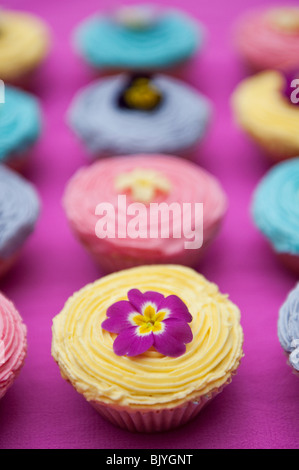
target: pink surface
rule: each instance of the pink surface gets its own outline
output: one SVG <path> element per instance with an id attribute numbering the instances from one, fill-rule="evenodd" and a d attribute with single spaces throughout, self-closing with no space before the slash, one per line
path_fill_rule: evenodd
<path id="1" fill-rule="evenodd" d="M 159 435 L 130 434 L 105 421 L 78 393 L 60 377 L 59 370 L 50 355 L 52 317 L 59 312 L 68 296 L 101 274 L 83 249 L 72 237 L 61 206 L 61 199 L 66 181 L 86 160 L 85 152 L 65 125 L 64 118 L 66 110 L 75 92 L 90 81 L 91 75 L 71 51 L 70 34 L 74 26 L 84 17 L 94 12 L 100 6 L 111 5 L 111 1 L 83 0 L 41 2 L 37 0 L 11 0 L 3 3 L 7 7 L 25 9 L 40 15 L 49 23 L 53 33 L 53 51 L 40 72 L 34 91 L 41 99 L 45 115 L 44 132 L 26 175 L 39 189 L 43 205 L 43 211 L 35 233 L 27 244 L 16 266 L 1 282 L 1 289 L 16 305 L 28 327 L 28 358 L 18 379 L 0 402 L 0 448 L 103 448 L 107 449 L 130 448 L 168 449 L 187 448 L 294 448 L 298 446 L 299 381 L 288 366 L 278 341 L 276 330 L 279 307 L 298 278 L 287 271 L 281 266 L 251 222 L 249 206 L 253 189 L 269 165 L 259 152 L 239 131 L 233 123 L 228 99 L 234 87 L 245 74 L 231 46 L 231 24 L 244 9 L 263 3 L 256 0 L 222 2 L 214 0 L 202 2 L 188 0 L 171 2 L 174 6 L 183 7 L 205 23 L 209 33 L 209 39 L 203 57 L 194 64 L 190 82 L 211 98 L 215 106 L 214 122 L 197 161 L 219 178 L 228 195 L 230 206 L 221 234 L 211 247 L 199 269 L 209 280 L 217 283 L 241 309 L 245 340 L 244 348 L 245 354 L 238 373 L 229 386 L 190 423 L 181 429 Z"/>

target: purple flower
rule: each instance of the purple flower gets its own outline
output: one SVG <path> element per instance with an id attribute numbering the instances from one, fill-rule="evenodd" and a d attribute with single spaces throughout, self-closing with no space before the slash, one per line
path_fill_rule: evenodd
<path id="1" fill-rule="evenodd" d="M 188 323 L 192 321 L 192 317 L 183 301 L 175 295 L 164 297 L 161 293 L 150 291 L 142 293 L 137 289 L 131 289 L 128 293 L 128 301 L 124 300 L 116 302 L 109 307 L 106 314 L 108 318 L 102 323 L 102 328 L 112 333 L 118 334 L 114 342 L 113 347 L 115 354 L 119 355 L 136 356 L 143 353 L 153 345 L 158 352 L 166 356 L 177 357 L 185 353 L 186 349 L 185 343 L 191 342 L 193 337 L 191 329 Z"/>

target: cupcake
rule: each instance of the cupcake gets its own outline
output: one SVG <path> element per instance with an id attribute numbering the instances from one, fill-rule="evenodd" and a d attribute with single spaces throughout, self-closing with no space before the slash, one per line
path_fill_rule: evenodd
<path id="1" fill-rule="evenodd" d="M 114 157 L 96 162 L 89 166 L 79 170 L 69 181 L 64 194 L 63 203 L 67 218 L 75 235 L 104 271 L 110 272 L 138 265 L 167 263 L 193 266 L 197 264 L 206 248 L 216 235 L 219 229 L 227 207 L 227 198 L 218 181 L 209 173 L 193 163 L 173 156 L 159 155 L 134 155 Z"/>
<path id="2" fill-rule="evenodd" d="M 78 93 L 71 106 L 68 115 L 68 120 L 71 127 L 87 148 L 92 158 L 104 156 L 131 154 L 143 152 L 148 153 L 168 153 L 190 158 L 194 157 L 197 146 L 204 136 L 211 116 L 211 106 L 208 100 L 194 89 L 175 79 L 161 75 L 152 76 L 140 74 L 122 75 L 99 80 Z"/>
<path id="3" fill-rule="evenodd" d="M 41 115 L 39 103 L 33 95 L 10 86 L 6 86 L 3 90 L 3 103 L 0 104 L 0 163 L 4 163 L 16 170 L 22 170 L 26 164 L 33 146 L 36 142 L 41 132 Z"/>
<path id="4" fill-rule="evenodd" d="M 299 58 L 298 54 L 299 44 L 299 6 L 289 6 L 291 7 L 280 6 L 261 10 L 248 13 L 241 18 L 236 25 L 235 38 L 235 43 L 240 55 L 246 64 L 255 70 L 268 69 L 272 69 L 288 71 L 299 68 Z"/>
<path id="5" fill-rule="evenodd" d="M 107 71 L 115 71 L 142 70 L 148 72 L 166 70 L 168 71 L 183 65 L 201 49 L 203 41 L 203 27 L 198 23 L 181 12 L 173 9 L 165 9 L 152 5 L 135 5 L 133 6 L 124 6 L 103 14 L 97 14 L 86 20 L 78 27 L 75 33 L 74 46 L 81 56 L 96 70 Z"/>
<path id="6" fill-rule="evenodd" d="M 4 274 L 14 262 L 18 255 L 24 243 L 34 229 L 39 213 L 39 199 L 32 185 L 23 178 L 6 167 L 0 164 L 0 275 Z"/>
<path id="7" fill-rule="evenodd" d="M 299 272 L 299 158 L 295 158 L 276 165 L 268 172 L 259 184 L 254 194 L 252 209 L 253 218 L 256 225 L 259 229 L 269 241 L 273 249 L 284 263 L 293 270 Z"/>
<path id="8" fill-rule="evenodd" d="M 49 48 L 49 36 L 47 28 L 43 22 L 32 14 L 21 12 L 2 9 L 0 13 L 0 78 L 6 82 L 22 84 L 27 79 L 43 60 L 47 53 Z"/>
<path id="9" fill-rule="evenodd" d="M 53 320 L 52 356 L 59 366 L 62 377 L 71 383 L 95 408 L 101 415 L 115 424 L 131 431 L 146 432 L 164 431 L 181 425 L 194 418 L 203 407 L 230 382 L 238 367 L 242 354 L 243 333 L 240 324 L 240 310 L 224 295 L 219 292 L 217 286 L 209 282 L 201 275 L 189 268 L 173 265 L 155 265 L 133 268 L 109 275 L 85 287 L 68 299 L 63 309 Z"/>
<path id="10" fill-rule="evenodd" d="M 0 399 L 2 398 L 8 389 L 13 383 L 15 379 L 18 375 L 24 363 L 27 350 L 27 330 L 18 312 L 11 301 L 10 301 L 0 293 Z"/>
<path id="11" fill-rule="evenodd" d="M 294 372 L 299 376 L 299 284 L 297 284 L 295 288 L 289 293 L 286 300 L 279 311 L 278 328 L 278 337 L 281 345 L 288 357 L 288 361 Z"/>
<path id="12" fill-rule="evenodd" d="M 277 71 L 265 71 L 244 80 L 238 85 L 232 96 L 232 104 L 235 118 L 239 126 L 244 130 L 273 162 L 293 157 L 299 155 L 299 112 L 297 92 L 299 81 L 297 82 L 293 75 L 286 76 Z"/>

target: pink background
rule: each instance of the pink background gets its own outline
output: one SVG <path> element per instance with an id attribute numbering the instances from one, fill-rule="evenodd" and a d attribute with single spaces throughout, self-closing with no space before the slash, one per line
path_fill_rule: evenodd
<path id="1" fill-rule="evenodd" d="M 253 189 L 268 167 L 266 160 L 233 124 L 229 103 L 230 95 L 235 86 L 246 73 L 235 54 L 231 42 L 231 30 L 234 20 L 248 7 L 273 4 L 277 2 L 251 0 L 226 2 L 213 0 L 202 2 L 195 0 L 159 2 L 183 8 L 206 25 L 209 37 L 202 58 L 196 62 L 188 78 L 191 83 L 211 98 L 215 107 L 214 121 L 198 159 L 199 163 L 219 177 L 229 197 L 230 207 L 221 233 L 199 268 L 208 279 L 217 283 L 241 309 L 245 340 L 245 356 L 233 382 L 192 422 L 183 428 L 161 435 L 135 435 L 119 429 L 104 421 L 84 399 L 63 380 L 50 354 L 52 320 L 72 293 L 101 275 L 88 256 L 72 237 L 61 208 L 61 197 L 68 178 L 87 161 L 85 153 L 65 124 L 65 113 L 75 92 L 93 79 L 90 72 L 73 53 L 70 42 L 70 34 L 77 23 L 101 7 L 111 6 L 112 1 L 82 0 L 42 2 L 38 0 L 12 0 L 3 2 L 5 7 L 31 11 L 45 19 L 52 30 L 53 42 L 52 52 L 41 70 L 33 91 L 40 97 L 44 113 L 44 131 L 26 175 L 37 187 L 40 193 L 43 209 L 36 231 L 26 246 L 17 265 L 1 283 L 1 289 L 16 304 L 28 327 L 28 357 L 20 376 L 0 403 L 0 448 L 65 448 L 148 449 L 257 448 L 294 448 L 298 446 L 299 380 L 291 371 L 277 339 L 277 310 L 298 279 L 279 265 L 267 244 L 254 227 L 250 217 L 249 206 Z"/>

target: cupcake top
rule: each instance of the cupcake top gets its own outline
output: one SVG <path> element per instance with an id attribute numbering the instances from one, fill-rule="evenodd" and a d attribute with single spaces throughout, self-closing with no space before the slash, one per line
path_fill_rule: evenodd
<path id="1" fill-rule="evenodd" d="M 22 319 L 12 303 L 0 293 L 0 399 L 4 395 L 7 389 L 12 383 L 16 375 L 23 365 L 25 359 L 27 347 L 27 342 L 26 335 L 27 331 Z"/>
<path id="2" fill-rule="evenodd" d="M 37 139 L 40 134 L 41 128 L 41 117 L 40 108 L 37 99 L 32 95 L 11 86 L 5 86 L 5 102 L 0 105 L 0 162 L 9 162 L 10 157 L 16 157 L 28 149 Z"/>
<path id="3" fill-rule="evenodd" d="M 238 23 L 236 30 L 236 40 L 237 46 L 240 51 L 256 68 L 263 69 L 268 69 L 291 70 L 299 67 L 299 59 L 298 55 L 299 41 L 299 7 L 292 6 L 288 7 L 277 7 L 249 13 L 244 16 Z"/>
<path id="4" fill-rule="evenodd" d="M 192 56 L 202 44 L 203 38 L 203 28 L 179 11 L 160 9 L 156 6 L 146 5 L 125 6 L 104 15 L 97 14 L 83 22 L 76 31 L 75 38 L 75 46 L 88 62 L 99 68 L 144 69 L 149 70 L 166 68 L 177 64 Z"/>
<path id="5" fill-rule="evenodd" d="M 289 293 L 286 300 L 280 309 L 279 313 L 278 328 L 278 335 L 280 343 L 283 348 L 289 355 L 289 361 L 292 367 L 297 371 L 299 371 L 299 284 L 297 284 L 295 288 Z"/>
<path id="6" fill-rule="evenodd" d="M 5 81 L 14 80 L 26 74 L 35 68 L 45 56 L 48 51 L 49 45 L 49 37 L 48 32 L 43 22 L 36 17 L 30 14 L 21 12 L 11 11 L 3 9 L 0 13 L 0 78 Z"/>
<path id="7" fill-rule="evenodd" d="M 266 71 L 245 79 L 237 87 L 232 97 L 232 102 L 236 117 L 242 126 L 248 129 L 253 128 L 256 135 L 264 138 L 268 136 L 268 139 L 273 141 L 273 148 L 276 144 L 276 141 L 281 140 L 291 143 L 294 147 L 297 146 L 299 152 L 299 107 L 292 103 L 291 96 L 286 96 L 285 91 L 290 80 L 286 80 L 285 76 L 279 72 L 273 71 Z M 296 89 L 292 90 L 296 93 Z"/>
<path id="8" fill-rule="evenodd" d="M 299 158 L 295 158 L 276 165 L 269 171 L 259 184 L 255 192 L 253 200 L 252 211 L 254 222 L 261 231 L 269 240 L 275 250 L 280 253 L 299 254 Z"/>
<path id="9" fill-rule="evenodd" d="M 152 77 L 144 75 L 138 75 L 128 76 L 124 74 L 115 77 L 103 79 L 87 87 L 76 96 L 68 115 L 70 125 L 75 132 L 85 143 L 91 154 L 118 155 L 143 152 L 150 153 L 170 153 L 174 154 L 178 151 L 188 149 L 203 137 L 211 112 L 211 107 L 207 99 L 193 89 L 179 81 L 165 76 L 159 75 Z"/>
<path id="10" fill-rule="evenodd" d="M 218 291 L 217 286 L 189 268 L 173 265 L 156 266 L 155 265 L 128 269 L 105 277 L 75 293 L 66 303 L 62 311 L 53 319 L 52 355 L 59 366 L 63 377 L 71 382 L 77 390 L 89 400 L 137 408 L 173 407 L 189 400 L 193 400 L 223 386 L 235 371 L 242 356 L 243 333 L 240 324 L 240 313 L 237 307 Z M 147 309 L 149 302 L 153 315 L 160 314 L 154 325 L 147 325 L 158 342 L 157 331 L 167 332 L 169 325 L 166 320 L 175 322 L 179 314 L 185 318 L 187 327 L 180 329 L 174 333 L 173 342 L 166 338 L 168 345 L 186 341 L 186 349 L 175 357 L 163 354 L 153 346 L 140 355 L 120 355 L 121 351 L 115 351 L 116 335 L 108 331 L 107 323 L 102 323 L 113 313 L 111 309 L 117 309 L 121 318 L 127 307 L 128 292 L 135 288 L 133 314 L 128 321 L 142 322 L 138 311 L 146 305 L 137 305 L 145 299 Z M 146 335 L 145 327 L 140 324 L 139 336 Z M 161 312 L 155 312 L 164 304 L 164 318 Z M 192 339 L 186 332 L 190 326 Z M 140 341 L 133 336 L 132 341 Z M 128 296 L 133 300 L 131 292 Z M 143 316 L 149 313 L 144 311 Z"/>
<path id="11" fill-rule="evenodd" d="M 13 255 L 23 244 L 34 228 L 39 212 L 39 199 L 32 185 L 19 175 L 13 172 L 4 166 L 0 166 L 0 258 L 5 259 Z"/>
<path id="12" fill-rule="evenodd" d="M 207 242 L 214 233 L 227 208 L 227 198 L 218 181 L 209 173 L 193 163 L 176 157 L 163 155 L 135 155 L 133 156 L 121 156 L 104 159 L 78 171 L 69 182 L 65 191 L 63 202 L 66 213 L 71 226 L 82 241 L 99 253 L 109 251 L 116 247 L 128 255 L 138 253 L 150 256 L 153 250 L 157 253 L 173 255 L 181 252 L 187 242 L 194 239 L 194 230 L 202 230 L 202 219 L 197 219 L 194 206 L 190 208 L 191 218 L 190 225 L 185 225 L 178 238 L 175 234 L 176 229 L 182 225 L 182 213 L 184 209 L 183 203 L 203 203 L 203 243 Z M 133 203 L 141 203 L 143 212 L 139 211 L 142 234 L 137 238 L 128 237 L 126 230 L 136 214 L 132 213 L 128 214 L 128 207 Z M 100 219 L 97 207 L 101 203 L 107 203 L 111 205 L 113 210 L 109 216 L 110 220 L 106 228 L 107 236 L 100 240 L 96 231 L 97 223 Z M 163 204 L 172 207 L 171 203 L 179 203 L 179 211 L 172 213 L 172 219 L 166 217 L 156 218 L 152 216 L 152 203 Z M 119 201 L 119 195 L 125 196 L 125 201 Z M 167 233 L 168 237 L 161 236 Z M 113 218 L 116 214 L 115 224 Z"/>

